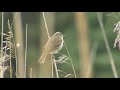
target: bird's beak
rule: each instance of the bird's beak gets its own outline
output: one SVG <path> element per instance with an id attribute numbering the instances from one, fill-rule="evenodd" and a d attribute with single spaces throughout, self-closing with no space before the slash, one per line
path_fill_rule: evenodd
<path id="1" fill-rule="evenodd" d="M 67 35 L 63 35 L 63 37 L 65 36 Z"/>

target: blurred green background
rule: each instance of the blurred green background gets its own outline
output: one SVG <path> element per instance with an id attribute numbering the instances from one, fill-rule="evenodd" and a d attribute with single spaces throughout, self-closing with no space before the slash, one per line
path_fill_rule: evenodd
<path id="1" fill-rule="evenodd" d="M 96 12 L 86 12 L 87 19 L 88 25 L 89 36 L 90 44 L 90 50 L 95 46 L 93 45 L 97 45 L 96 54 L 93 64 L 93 77 L 98 78 L 108 78 L 113 77 L 112 70 L 110 64 L 110 63 L 103 36 L 101 31 L 100 28 L 97 17 Z M 25 25 L 28 24 L 28 46 L 27 51 L 28 49 L 27 60 L 27 72 L 28 72 L 27 76 L 30 76 L 28 75 L 31 67 L 32 69 L 33 67 L 34 76 L 32 77 L 39 77 L 39 66 L 38 62 L 37 62 L 40 56 L 40 42 L 41 27 L 40 20 L 43 20 L 43 18 L 44 17 L 40 16 L 40 12 L 22 12 L 22 23 L 23 27 L 24 41 L 25 43 Z M 78 78 L 80 74 L 80 58 L 78 41 L 77 34 L 76 24 L 74 12 L 55 12 L 54 19 L 55 20 L 54 24 L 54 28 L 55 32 L 57 31 L 61 32 L 65 35 L 64 39 L 66 43 L 68 49 L 74 64 L 77 74 Z M 114 40 L 116 38 L 116 34 L 114 32 L 113 34 L 114 24 L 119 21 L 116 19 L 116 15 L 119 19 L 120 15 L 119 13 L 105 12 L 103 14 L 103 22 L 108 39 L 111 50 L 114 58 L 118 73 L 120 76 L 120 68 L 119 70 L 120 64 L 120 59 L 119 61 L 120 55 L 120 51 L 117 49 L 119 48 L 113 48 Z M 7 20 L 10 19 L 10 23 L 11 23 L 13 19 L 12 12 L 5 12 L 4 19 L 4 32 L 7 32 Z M 64 69 L 71 70 L 71 67 L 69 66 L 64 65 L 60 65 L 58 66 L 64 70 Z M 63 47 L 63 48 L 60 52 L 65 54 L 67 55 L 65 47 Z M 0 29 L 0 34 L 1 32 L 1 28 Z M 0 16 L 1 18 L 1 13 Z M 13 31 L 14 33 L 14 28 Z M 1 27 L 1 23 L 0 26 Z"/>

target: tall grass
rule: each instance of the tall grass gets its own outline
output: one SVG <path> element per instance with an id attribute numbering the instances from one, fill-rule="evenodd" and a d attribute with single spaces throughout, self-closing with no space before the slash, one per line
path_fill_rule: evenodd
<path id="1" fill-rule="evenodd" d="M 26 37 L 25 50 L 25 78 L 27 76 L 26 73 L 27 75 L 26 71 L 27 65 L 26 67 L 27 59 L 27 45 L 28 47 L 27 42 L 27 36 L 28 28 L 28 24 L 26 24 Z"/>
<path id="2" fill-rule="evenodd" d="M 53 62 L 52 65 L 52 79 L 54 77 L 53 74 L 54 70 L 55 67 L 55 69 L 56 77 L 59 78 L 60 76 L 59 75 L 59 71 L 57 65 L 57 61 L 58 61 L 60 60 L 55 60 L 55 56 L 53 55 L 51 55 L 51 62 Z M 72 62 L 72 60 L 66 45 L 64 41 L 64 44 L 67 51 L 70 61 L 70 62 L 72 66 L 73 72 L 76 79 L 76 74 L 74 66 Z M 48 26 L 46 20 L 44 12 L 42 12 L 42 13 L 44 20 L 46 30 L 48 38 L 49 39 L 50 39 L 50 35 L 48 30 Z M 54 68 L 53 67 L 53 63 L 54 65 Z M 64 58 L 64 57 L 63 56 L 63 58 Z M 67 73 L 67 75 L 68 75 L 68 74 Z"/>
<path id="3" fill-rule="evenodd" d="M 2 76 L 1 77 L 1 78 L 4 77 L 4 72 L 7 70 L 9 70 L 10 74 L 10 78 L 14 77 L 13 76 L 13 74 L 17 74 L 13 71 L 12 60 L 12 59 L 16 58 L 16 47 L 15 49 L 16 46 L 12 31 L 12 25 L 10 25 L 9 18 L 7 23 L 8 27 L 8 32 L 6 33 L 3 32 L 3 28 L 4 18 L 3 20 L 4 15 L 2 12 L 2 31 L 1 35 L 2 37 L 1 44 L 1 48 L 0 52 L 2 56 L 0 58 L 0 64 L 1 72 L 0 72 Z M 3 38 L 4 36 L 4 40 Z M 3 45 L 4 43 L 4 47 Z"/>
<path id="4" fill-rule="evenodd" d="M 43 17 L 46 30 L 48 39 L 50 39 L 50 36 L 48 28 L 47 21 L 45 15 L 45 13 L 43 11 L 42 14 Z M 52 73 L 51 71 L 52 79 L 54 76 L 52 75 L 54 75 L 53 71 L 54 73 L 53 63 L 52 63 L 51 64 L 51 69 Z M 52 55 L 50 56 L 51 58 L 51 63 L 52 61 L 53 59 Z M 55 68 L 57 68 L 56 66 L 55 64 Z M 54 69 L 56 70 L 58 69 Z M 56 71 L 56 72 L 57 72 L 58 71 Z"/>
<path id="5" fill-rule="evenodd" d="M 28 24 L 26 24 L 25 34 L 26 32 L 25 39 L 25 49 L 24 46 L 23 41 L 23 37 L 21 13 L 14 13 L 14 16 L 12 24 L 8 18 L 8 33 L 4 33 L 4 14 L 2 11 L 2 20 L 1 25 L 2 23 L 1 34 L 1 41 L 0 60 L 0 78 L 4 78 L 5 71 L 8 70 L 10 71 L 10 78 L 13 78 L 13 74 L 14 74 L 13 70 L 12 59 L 15 58 L 16 60 L 16 67 L 17 65 L 16 73 L 15 73 L 17 78 L 25 78 L 27 77 L 26 73 L 27 75 L 27 57 L 28 51 L 27 53 L 28 45 Z M 87 31 L 88 29 L 86 25 L 87 23 L 85 17 L 81 19 L 80 19 L 78 14 L 77 20 L 78 19 L 79 19 L 77 22 L 77 29 L 81 29 L 77 31 L 79 32 L 78 33 L 83 36 L 80 40 L 80 44 L 82 44 L 82 47 L 80 47 L 81 53 L 84 53 L 84 56 L 81 61 L 80 61 L 82 70 L 84 77 L 92 77 L 92 71 L 98 45 L 96 42 L 91 50 L 89 50 L 89 41 L 87 35 Z M 45 66 L 49 64 L 51 69 L 44 67 L 45 69 L 43 70 L 50 70 L 50 75 L 51 73 L 50 77 L 55 78 L 62 78 L 60 77 L 68 78 L 70 77 L 77 78 L 76 72 L 71 55 L 70 54 L 64 39 L 64 46 L 67 52 L 67 55 L 65 52 L 65 54 L 58 52 L 57 55 L 51 55 L 51 61 L 48 63 L 43 65 L 45 65 Z M 111 67 L 113 76 L 116 78 L 118 78 L 118 72 L 117 72 L 113 56 L 109 45 L 107 36 L 106 35 L 101 13 L 97 13 L 98 22 L 99 22 L 101 30 L 106 47 L 109 57 Z M 51 35 L 52 35 L 51 32 L 53 32 L 49 27 L 49 23 L 44 12 L 42 12 L 43 23 L 46 31 L 43 30 L 42 32 L 46 32 L 45 33 L 49 40 Z M 69 73 L 63 69 L 67 69 L 65 68 L 58 67 L 61 66 L 65 63 L 66 67 L 72 67 L 71 70 L 72 71 Z M 30 68 L 29 71 L 30 72 L 29 75 L 30 78 L 33 78 L 33 68 Z M 14 40 L 12 29 L 13 24 L 14 24 L 15 32 L 15 38 Z M 9 62 L 10 66 L 6 66 L 5 62 Z M 81 62 L 84 58 L 84 60 L 81 64 Z M 119 18 L 117 17 L 116 17 L 117 19 Z M 82 22 L 83 26 L 81 24 Z M 5 45 L 5 46 L 3 45 L 4 43 Z M 85 36 L 86 33 L 86 38 Z M 4 39 L 5 36 L 5 41 Z M 86 48 L 87 46 L 87 50 Z M 9 49 L 9 53 L 8 51 Z M 41 64 L 40 66 L 42 66 Z"/>
<path id="6" fill-rule="evenodd" d="M 114 77 L 117 78 L 118 78 L 118 74 L 116 68 L 113 56 L 109 45 L 108 40 L 106 35 L 105 30 L 103 23 L 102 13 L 97 12 L 97 15 L 98 21 L 100 25 L 101 31 L 103 35 L 104 40 L 106 47 L 109 57 L 110 63 Z"/>
<path id="7" fill-rule="evenodd" d="M 3 61 L 3 29 L 4 17 L 4 13 L 2 11 L 2 27 L 1 31 L 2 29 L 1 38 L 1 61 Z M 3 74 L 4 76 L 3 72 L 4 74 L 3 69 L 4 65 L 3 67 L 1 63 L 0 69 L 1 67 L 0 73 L 0 77 L 3 78 Z"/>
<path id="8" fill-rule="evenodd" d="M 90 49 L 89 45 L 90 45 L 89 39 L 88 35 L 89 37 L 89 30 L 87 21 L 87 17 L 85 12 L 75 12 L 75 16 L 77 31 L 78 40 L 79 46 L 79 50 L 81 59 L 80 60 L 80 77 L 87 78 L 91 78 L 92 76 L 92 69 L 91 66 L 92 68 L 91 64 L 92 66 L 91 62 L 90 58 L 91 60 L 90 55 Z"/>
<path id="9" fill-rule="evenodd" d="M 11 43 L 12 33 L 9 20 L 8 21 L 8 27 L 10 31 L 9 34 L 10 32 L 10 78 L 12 78 L 12 70 L 13 72 L 12 67 L 11 54 L 12 53 L 11 50 L 12 50 L 11 47 Z"/>
<path id="10" fill-rule="evenodd" d="M 25 56 L 24 51 L 23 37 L 23 30 L 22 32 L 23 29 L 22 24 L 21 13 L 19 12 L 17 12 L 18 15 L 17 16 L 14 21 L 14 25 L 15 35 L 15 40 L 17 45 L 20 45 L 18 46 L 20 47 L 16 48 L 17 52 L 17 59 L 16 72 L 18 77 L 21 78 L 25 78 L 26 77 L 24 73 L 25 73 L 25 65 L 24 54 Z M 13 14 L 14 18 L 16 15 L 16 13 L 14 13 Z"/>
<path id="11" fill-rule="evenodd" d="M 67 51 L 68 55 L 70 59 L 70 62 L 72 66 L 73 72 L 76 79 L 77 77 L 76 72 L 72 61 L 71 56 L 69 52 L 66 44 L 64 40 L 64 44 Z"/>

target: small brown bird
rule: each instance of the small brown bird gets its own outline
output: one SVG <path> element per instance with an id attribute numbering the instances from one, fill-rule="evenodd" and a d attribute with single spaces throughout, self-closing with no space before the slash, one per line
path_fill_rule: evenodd
<path id="1" fill-rule="evenodd" d="M 56 32 L 52 37 L 51 36 L 49 40 L 48 38 L 48 40 L 44 46 L 42 52 L 42 54 L 38 61 L 38 63 L 44 63 L 46 59 L 46 58 L 49 54 L 53 54 L 51 55 L 58 53 L 58 51 L 60 51 L 62 49 L 63 45 L 63 36 L 61 32 Z"/>

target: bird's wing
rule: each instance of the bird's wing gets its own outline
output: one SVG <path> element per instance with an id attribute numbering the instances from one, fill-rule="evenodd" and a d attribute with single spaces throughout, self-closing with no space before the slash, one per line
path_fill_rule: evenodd
<path id="1" fill-rule="evenodd" d="M 42 52 L 43 53 L 45 49 L 48 45 L 49 39 L 48 40 L 43 47 Z"/>
<path id="2" fill-rule="evenodd" d="M 50 51 L 53 51 L 59 48 L 61 41 L 62 40 L 54 39 L 53 43 L 52 43 L 49 45 Z M 55 42 L 56 42 L 56 43 L 55 44 Z"/>

